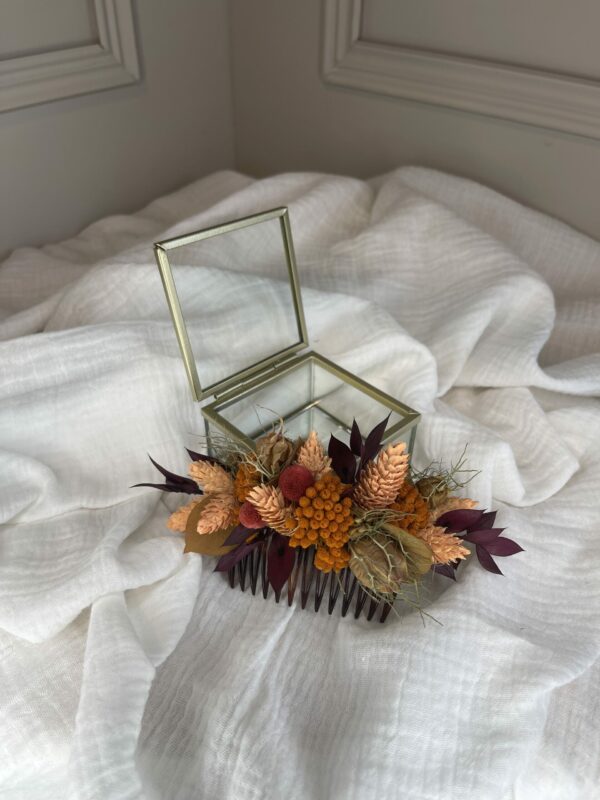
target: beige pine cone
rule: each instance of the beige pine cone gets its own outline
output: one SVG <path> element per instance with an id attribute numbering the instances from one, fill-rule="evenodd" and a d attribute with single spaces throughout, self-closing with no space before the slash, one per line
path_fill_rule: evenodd
<path id="1" fill-rule="evenodd" d="M 197 527 L 198 534 L 210 534 L 228 527 L 236 523 L 237 519 L 238 506 L 233 496 L 228 494 L 222 495 L 216 494 L 207 497 L 206 502 L 203 508 Z"/>
<path id="2" fill-rule="evenodd" d="M 329 471 L 331 467 L 331 459 L 327 456 L 321 443 L 315 431 L 312 431 L 306 440 L 301 446 L 298 451 L 296 462 L 305 467 L 312 473 L 315 480 L 321 479 L 325 473 Z"/>
<path id="3" fill-rule="evenodd" d="M 264 485 L 260 485 L 253 488 L 247 496 L 247 500 L 253 505 L 266 525 L 282 533 L 289 535 L 291 530 L 286 526 L 286 521 L 291 518 L 291 509 L 286 507 L 285 500 L 281 491 L 278 487 Z"/>
<path id="4" fill-rule="evenodd" d="M 229 473 L 217 464 L 213 464 L 206 461 L 194 461 L 189 468 L 189 474 L 203 489 L 206 494 L 233 494 L 233 480 Z"/>
<path id="5" fill-rule="evenodd" d="M 201 501 L 193 501 L 188 504 L 181 507 L 171 514 L 166 525 L 170 530 L 178 532 L 185 532 L 188 519 L 192 511 Z"/>
<path id="6" fill-rule="evenodd" d="M 445 564 L 457 559 L 465 559 L 471 552 L 464 546 L 459 538 L 451 534 L 446 533 L 444 528 L 430 525 L 415 532 L 416 536 L 424 541 L 430 548 L 433 553 L 435 563 L 440 564 Z"/>
<path id="7" fill-rule="evenodd" d="M 361 507 L 368 510 L 388 507 L 393 503 L 407 474 L 409 457 L 406 451 L 406 444 L 402 442 L 395 445 L 390 445 L 380 453 L 376 461 L 370 461 L 363 471 L 354 492 L 354 500 Z"/>

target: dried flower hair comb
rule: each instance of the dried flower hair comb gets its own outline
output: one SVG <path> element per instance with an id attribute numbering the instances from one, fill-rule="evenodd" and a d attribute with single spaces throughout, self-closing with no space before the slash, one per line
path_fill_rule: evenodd
<path id="1" fill-rule="evenodd" d="M 387 418 L 364 437 L 354 421 L 349 446 L 331 435 L 327 451 L 314 431 L 306 439 L 290 440 L 280 429 L 258 439 L 255 451 L 244 451 L 228 441 L 217 447 L 218 458 L 190 451 L 189 477 L 179 476 L 152 462 L 166 479 L 162 484 L 136 484 L 171 492 L 180 492 L 198 496 L 171 515 L 168 525 L 171 530 L 185 534 L 185 551 L 219 558 L 214 571 L 227 573 L 229 584 L 267 597 L 271 587 L 278 603 L 287 584 L 287 603 L 291 605 L 298 589 L 302 609 L 311 603 L 318 612 L 326 595 L 327 612 L 331 615 L 339 598 L 342 617 L 353 607 L 355 619 L 365 611 L 366 617 L 384 622 L 396 601 L 412 602 L 411 592 L 428 573 L 435 572 L 454 579 L 458 565 L 472 553 L 465 543 L 473 544 L 480 564 L 490 572 L 502 574 L 494 559 L 523 551 L 517 543 L 501 535 L 503 529 L 494 527 L 496 513 L 475 509 L 476 501 L 451 494 L 464 484 L 457 479 L 464 461 L 447 471 L 438 463 L 419 473 L 412 471 L 404 442 L 381 447 Z"/>

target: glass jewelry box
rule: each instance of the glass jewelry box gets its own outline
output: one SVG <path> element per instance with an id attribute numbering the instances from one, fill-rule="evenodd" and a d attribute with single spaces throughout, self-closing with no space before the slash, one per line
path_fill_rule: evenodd
<path id="1" fill-rule="evenodd" d="M 384 442 L 403 440 L 411 451 L 420 414 L 409 407 L 310 349 L 288 211 L 281 207 L 156 243 L 154 250 L 194 401 L 201 402 L 208 442 L 217 432 L 251 449 L 257 439 L 283 422 L 288 437 L 306 437 L 313 429 L 326 442 L 332 433 L 347 443 L 354 418 L 362 430 L 369 430 L 389 414 Z"/>

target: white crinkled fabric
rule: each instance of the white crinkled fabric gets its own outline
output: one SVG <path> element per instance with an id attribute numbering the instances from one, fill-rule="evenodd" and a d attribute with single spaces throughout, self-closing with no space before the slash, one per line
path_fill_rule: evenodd
<path id="1" fill-rule="evenodd" d="M 155 202 L 138 214 L 103 219 L 65 243 L 16 251 L 0 268 L 0 664 L 0 795 L 9 800 L 164 798 L 170 800 L 338 800 L 589 800 L 600 795 L 599 679 L 600 623 L 600 403 L 600 245 L 567 227 L 470 182 L 420 168 L 404 168 L 371 182 L 317 174 L 289 174 L 258 181 L 230 172 L 217 173 Z M 199 409 L 190 400 L 152 253 L 152 241 L 282 204 L 289 206 L 313 347 L 423 412 L 415 458 L 420 465 L 440 456 L 451 462 L 469 441 L 469 461 L 482 470 L 468 489 L 486 507 L 499 508 L 499 521 L 526 551 L 501 562 L 505 577 L 488 574 L 473 559 L 428 609 L 442 626 L 411 613 L 382 625 L 303 611 L 230 590 L 199 556 L 182 554 L 182 540 L 164 527 L 179 498 L 129 486 L 156 478 L 146 453 L 178 472 L 186 471 L 185 438 L 201 429 Z M 227 354 L 222 323 L 207 352 Z"/>

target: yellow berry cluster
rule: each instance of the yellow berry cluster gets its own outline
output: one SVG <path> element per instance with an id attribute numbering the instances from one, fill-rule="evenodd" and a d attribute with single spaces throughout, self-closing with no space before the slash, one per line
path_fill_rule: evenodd
<path id="1" fill-rule="evenodd" d="M 323 572 L 338 571 L 347 565 L 349 558 L 345 545 L 349 538 L 349 531 L 353 523 L 352 510 L 352 500 L 341 496 L 345 487 L 335 473 L 329 473 L 306 489 L 304 495 L 299 499 L 289 526 L 294 528 L 290 538 L 290 546 L 307 548 L 314 544 L 317 548 L 314 565 Z"/>

